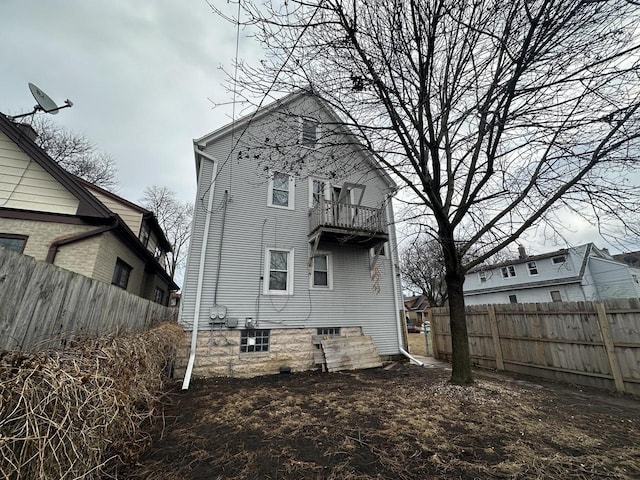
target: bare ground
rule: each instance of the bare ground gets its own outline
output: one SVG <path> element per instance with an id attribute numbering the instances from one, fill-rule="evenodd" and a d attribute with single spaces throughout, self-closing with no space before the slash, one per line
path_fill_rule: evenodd
<path id="1" fill-rule="evenodd" d="M 420 479 L 452 479 L 551 478 L 574 479 L 607 478 L 640 478 L 640 401 L 558 384 L 519 380 L 489 372 L 475 371 L 476 385 L 467 388 L 448 384 L 449 372 L 444 368 L 428 369 L 401 363 L 385 368 L 331 374 L 310 372 L 242 379 L 220 378 L 193 382 L 189 391 L 172 394 L 173 403 L 166 408 L 165 427 L 138 466 L 122 473 L 124 478 L 167 479 Z"/>

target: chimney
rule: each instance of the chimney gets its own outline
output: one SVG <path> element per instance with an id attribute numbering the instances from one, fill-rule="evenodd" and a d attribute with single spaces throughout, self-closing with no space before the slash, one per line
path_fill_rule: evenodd
<path id="1" fill-rule="evenodd" d="M 518 249 L 519 259 L 523 259 L 527 258 L 527 254 L 525 248 L 522 244 L 519 244 Z"/>
<path id="2" fill-rule="evenodd" d="M 15 123 L 16 127 L 25 135 L 33 141 L 37 139 L 38 135 L 36 131 L 34 130 L 32 126 L 26 123 Z"/>

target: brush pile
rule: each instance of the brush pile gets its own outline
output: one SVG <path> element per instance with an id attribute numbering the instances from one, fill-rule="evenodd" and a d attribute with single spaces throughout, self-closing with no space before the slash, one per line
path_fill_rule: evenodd
<path id="1" fill-rule="evenodd" d="M 175 347 L 182 343 L 184 332 L 177 324 L 164 324 L 144 333 L 124 335 L 120 334 L 77 342 L 73 348 L 62 351 L 43 351 L 31 354 L 22 352 L 0 352 L 0 479 L 96 479 L 114 475 L 120 465 L 134 461 L 151 442 L 150 431 L 153 420 L 159 416 L 166 382 L 175 354 Z"/>

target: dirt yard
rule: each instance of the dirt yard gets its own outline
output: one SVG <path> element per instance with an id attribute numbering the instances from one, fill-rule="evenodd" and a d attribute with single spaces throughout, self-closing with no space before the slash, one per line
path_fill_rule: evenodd
<path id="1" fill-rule="evenodd" d="M 164 428 L 134 471 L 121 472 L 124 478 L 160 479 L 530 479 L 640 478 L 640 400 L 610 396 L 601 392 L 533 380 L 524 381 L 488 372 L 476 372 L 476 385 L 468 388 L 448 385 L 449 371 L 443 368 L 422 368 L 402 362 L 387 368 L 329 374 L 316 372 L 278 375 L 243 380 L 224 378 L 193 382 L 189 391 L 172 394 L 172 405 L 167 406 Z"/>

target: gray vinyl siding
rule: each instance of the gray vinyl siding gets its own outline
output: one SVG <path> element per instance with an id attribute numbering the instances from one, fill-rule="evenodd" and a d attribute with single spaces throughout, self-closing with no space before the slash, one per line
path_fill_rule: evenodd
<path id="1" fill-rule="evenodd" d="M 308 168 L 300 169 L 295 179 L 295 211 L 267 206 L 268 174 L 253 158 L 228 157 L 232 138 L 226 136 L 208 145 L 204 151 L 217 162 L 219 168 L 215 184 L 211 187 L 214 162 L 201 158 L 193 231 L 183 289 L 181 323 L 187 328 L 192 328 L 195 313 L 199 263 L 203 244 L 208 191 L 213 191 L 214 199 L 206 256 L 200 313 L 198 319 L 199 329 L 210 329 L 209 309 L 213 306 L 225 189 L 229 192 L 222 252 L 217 304 L 227 306 L 227 317 L 236 317 L 241 329 L 247 317 L 253 318 L 261 328 L 275 328 L 361 326 L 365 334 L 372 336 L 381 355 L 398 354 L 397 314 L 393 288 L 391 258 L 397 258 L 395 246 L 389 245 L 387 256 L 379 257 L 378 264 L 381 273 L 379 293 L 375 293 L 369 266 L 371 259 L 367 248 L 320 244 L 319 250 L 331 252 L 333 263 L 333 291 L 309 289 L 308 257 L 309 253 L 308 233 Z M 294 295 L 263 295 L 263 288 L 266 248 L 294 249 Z M 347 181 L 367 184 L 362 205 L 380 208 L 389 186 L 363 162 L 358 168 L 350 168 L 349 174 L 334 181 L 339 185 Z M 267 116 L 250 128 L 244 138 L 255 139 L 270 134 Z M 357 153 L 350 160 L 352 167 L 362 161 Z M 402 291 L 396 282 L 398 296 Z M 398 308 L 403 305 L 398 297 Z"/>

